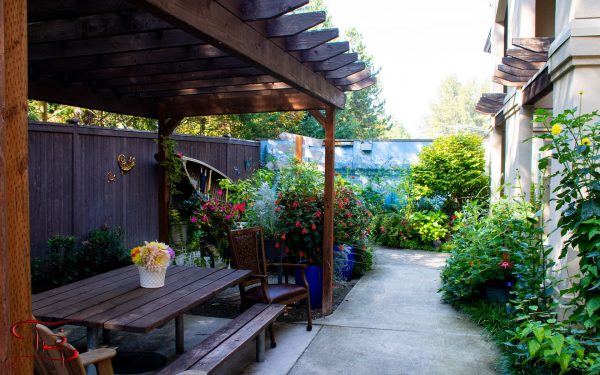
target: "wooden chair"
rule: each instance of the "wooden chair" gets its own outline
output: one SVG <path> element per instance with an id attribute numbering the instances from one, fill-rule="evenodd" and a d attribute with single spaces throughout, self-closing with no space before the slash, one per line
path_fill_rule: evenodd
<path id="1" fill-rule="evenodd" d="M 245 269 L 253 271 L 249 278 L 239 284 L 241 299 L 241 307 L 243 311 L 254 303 L 293 305 L 301 301 L 306 301 L 307 323 L 307 330 L 312 331 L 312 320 L 309 287 L 305 273 L 306 264 L 266 263 L 263 233 L 260 227 L 229 231 L 229 240 L 232 252 L 232 258 L 233 266 L 238 269 Z M 269 284 L 267 267 L 282 267 L 286 269 L 285 284 Z M 304 285 L 289 284 L 287 270 L 291 268 L 300 269 Z M 272 329 L 270 329 L 272 343 L 273 347 L 274 339 Z"/>
<path id="2" fill-rule="evenodd" d="M 111 359 L 116 355 L 116 350 L 108 348 L 101 348 L 79 354 L 74 347 L 67 342 L 63 340 L 65 336 L 61 334 L 56 334 L 44 325 L 38 324 L 35 326 L 34 339 L 34 373 L 37 375 L 86 375 L 85 367 L 93 364 L 97 367 L 98 375 L 114 375 Z"/>

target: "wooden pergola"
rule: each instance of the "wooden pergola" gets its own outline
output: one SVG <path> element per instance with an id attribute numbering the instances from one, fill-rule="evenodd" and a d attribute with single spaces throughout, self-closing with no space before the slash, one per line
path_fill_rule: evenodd
<path id="1" fill-rule="evenodd" d="M 159 136 L 169 136 L 186 116 L 289 111 L 309 111 L 324 128 L 326 133 L 324 261 L 324 313 L 332 312 L 333 203 L 335 111 L 344 108 L 345 91 L 360 90 L 375 83 L 375 79 L 346 42 L 332 41 L 340 35 L 337 29 L 310 30 L 325 20 L 325 12 L 289 13 L 306 4 L 308 0 L 40 0 L 0 0 L 0 12 L 3 34 L 0 58 L 0 103 L 2 110 L 0 126 L 0 314 L 0 373 L 32 373 L 28 361 L 14 361 L 30 352 L 30 343 L 12 338 L 7 328 L 16 322 L 30 318 L 31 308 L 30 300 L 27 111 L 27 98 L 125 114 L 159 119 Z M 167 211 L 169 195 L 165 171 L 161 170 L 159 183 L 160 239 L 167 240 Z"/>

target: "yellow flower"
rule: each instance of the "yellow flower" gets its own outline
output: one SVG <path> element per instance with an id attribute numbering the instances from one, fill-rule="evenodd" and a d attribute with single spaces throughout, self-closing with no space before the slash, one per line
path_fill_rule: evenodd
<path id="1" fill-rule="evenodd" d="M 559 124 L 555 124 L 554 126 L 553 124 L 551 131 L 552 135 L 556 135 L 554 136 L 561 134 L 562 130 L 562 126 Z"/>
<path id="2" fill-rule="evenodd" d="M 592 143 L 590 139 L 588 138 L 583 138 L 581 142 L 581 145 L 586 146 L 591 146 Z"/>
<path id="3" fill-rule="evenodd" d="M 584 93 L 583 91 L 580 91 L 579 94 L 580 95 L 582 96 Z"/>

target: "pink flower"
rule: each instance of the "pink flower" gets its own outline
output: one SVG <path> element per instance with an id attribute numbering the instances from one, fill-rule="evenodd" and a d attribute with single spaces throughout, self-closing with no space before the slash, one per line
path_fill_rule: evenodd
<path id="1" fill-rule="evenodd" d="M 193 223 L 196 223 L 198 219 L 195 217 L 191 217 L 190 221 Z"/>
<path id="2" fill-rule="evenodd" d="M 281 239 L 285 241 L 286 237 L 286 234 L 283 234 L 281 237 Z"/>
<path id="3" fill-rule="evenodd" d="M 511 268 L 512 266 L 512 264 L 511 263 L 507 261 L 503 261 L 500 265 L 500 267 L 506 270 L 507 269 Z"/>
<path id="4" fill-rule="evenodd" d="M 218 196 L 222 196 L 223 195 L 223 191 L 222 190 L 218 190 L 217 193 Z"/>
<path id="5" fill-rule="evenodd" d="M 227 214 L 226 216 L 225 214 L 225 219 L 228 220 L 232 219 L 231 218 L 231 215 Z"/>
<path id="6" fill-rule="evenodd" d="M 207 216 L 203 216 L 202 219 L 202 221 L 208 221 L 208 217 Z"/>
<path id="7" fill-rule="evenodd" d="M 309 232 L 305 229 L 307 228 L 303 228 L 301 232 L 302 234 L 306 234 Z"/>
<path id="8" fill-rule="evenodd" d="M 177 154 L 180 159 L 183 158 L 183 153 L 182 152 L 178 152 Z"/>
<path id="9" fill-rule="evenodd" d="M 302 225 L 300 221 L 297 221 L 295 224 L 296 227 L 301 227 Z"/>
<path id="10" fill-rule="evenodd" d="M 312 230 L 316 230 L 317 228 L 315 224 L 313 223 L 311 227 Z"/>
<path id="11" fill-rule="evenodd" d="M 278 249 L 280 248 L 280 243 L 278 242 L 275 244 L 275 248 Z"/>

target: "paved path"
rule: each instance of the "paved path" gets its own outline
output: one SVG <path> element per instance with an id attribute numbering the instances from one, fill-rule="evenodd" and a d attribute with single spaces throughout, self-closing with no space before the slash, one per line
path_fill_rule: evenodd
<path id="1" fill-rule="evenodd" d="M 494 363 L 497 353 L 494 345 L 482 336 L 482 331 L 450 306 L 442 303 L 437 292 L 440 278 L 439 274 L 448 255 L 421 251 L 377 249 L 375 269 L 360 280 L 334 314 L 316 322 L 322 326 L 310 344 L 290 371 L 289 375 L 320 374 L 355 374 L 432 375 L 437 374 L 452 375 L 467 374 L 480 375 L 495 374 Z"/>

